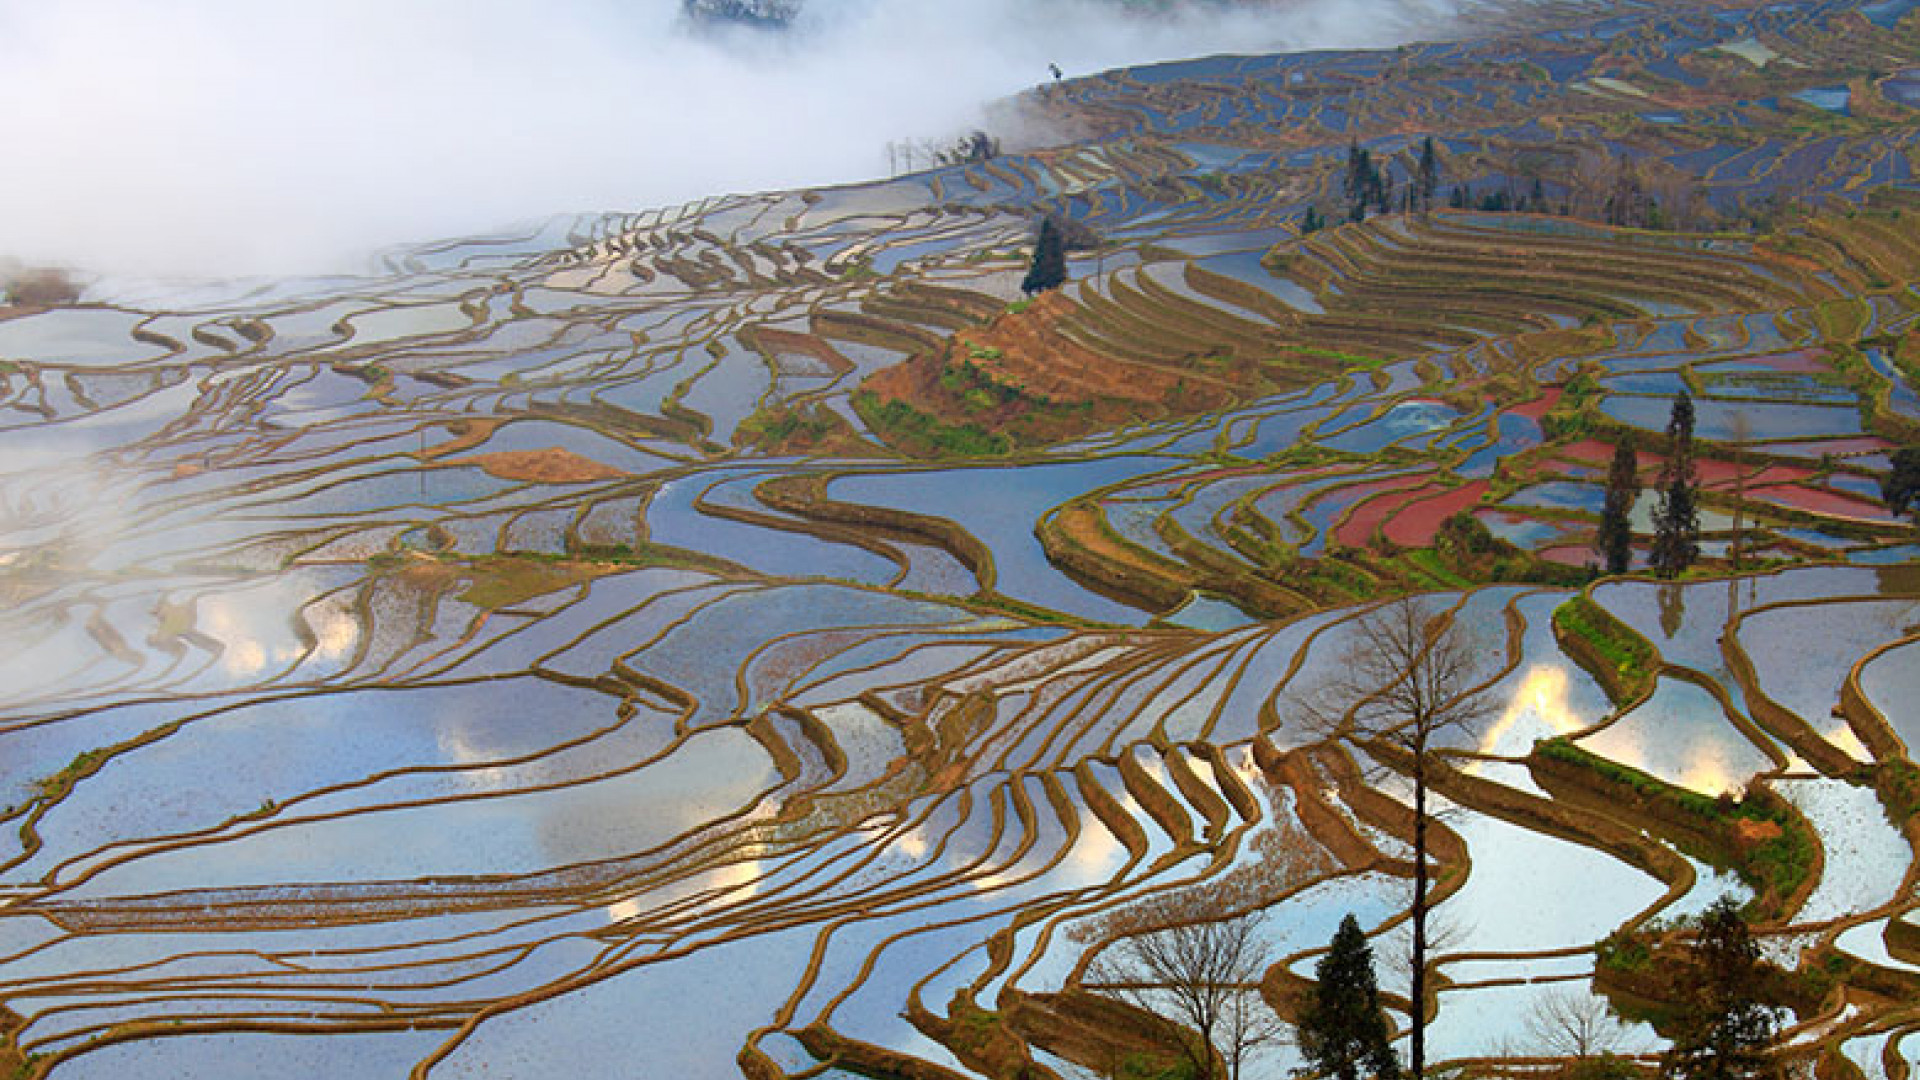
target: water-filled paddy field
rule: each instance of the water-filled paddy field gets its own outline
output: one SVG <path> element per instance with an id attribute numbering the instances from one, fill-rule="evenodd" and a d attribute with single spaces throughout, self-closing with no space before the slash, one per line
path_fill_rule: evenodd
<path id="1" fill-rule="evenodd" d="M 1915 62 L 1912 5 L 1831 3 L 1730 10 L 1699 24 L 1647 8 L 1604 32 L 1421 47 L 1435 75 L 1386 76 L 1387 53 L 1219 59 L 1065 82 L 1024 105 L 1076 118 L 1083 143 L 838 190 L 740 197 L 418 249 L 384 275 L 0 313 L 0 1065 L 34 1078 L 617 1075 L 882 1076 L 900 1053 L 939 1076 L 990 1076 L 963 1025 L 990 1026 L 1044 1077 L 1091 1065 L 1070 1021 L 1030 1019 L 1175 900 L 1207 917 L 1263 906 L 1271 1005 L 1353 913 L 1401 994 L 1410 886 L 1407 761 L 1314 722 L 1379 604 L 1413 594 L 1464 631 L 1485 712 L 1441 743 L 1431 1052 L 1447 1061 L 1547 1055 L 1523 1021 L 1556 994 L 1631 998 L 1610 940 L 1658 941 L 1725 891 L 1748 904 L 1767 953 L 1818 990 L 1795 1001 L 1793 1053 L 1835 1076 L 1867 1075 L 1920 1045 L 1914 873 L 1920 575 L 1911 525 L 1878 501 L 1892 450 L 1914 442 L 1920 218 L 1883 154 L 1912 149 L 1910 77 L 1855 78 L 1865 46 Z M 1334 210 L 1348 135 L 1406 171 L 1419 125 L 1444 126 L 1445 168 L 1479 199 L 1540 145 L 1543 97 L 1567 106 L 1566 136 L 1700 169 L 1703 206 L 1757 205 L 1779 190 L 1828 190 L 1851 207 L 1750 226 L 1619 228 L 1555 211 L 1416 211 L 1302 233 L 1301 212 Z M 1703 563 L 1674 583 L 1645 574 L 1673 398 L 1695 400 Z M 1101 237 L 1063 293 L 1023 303 L 1028 221 L 1063 213 Z M 1593 545 L 1615 445 L 1638 449 L 1633 573 L 1600 579 Z M 1660 1033 L 1629 1017 L 1622 1052 L 1657 1055 Z M 1697 145 L 1744 124 L 1755 137 L 1717 157 Z M 1549 176 L 1547 204 L 1579 194 Z"/>

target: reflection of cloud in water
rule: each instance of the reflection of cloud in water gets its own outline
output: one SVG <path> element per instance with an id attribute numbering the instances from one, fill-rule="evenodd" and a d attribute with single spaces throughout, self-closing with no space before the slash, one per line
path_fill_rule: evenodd
<path id="1" fill-rule="evenodd" d="M 742 902 L 755 897 L 764 869 L 760 860 L 748 860 L 702 872 L 638 896 L 631 897 L 607 906 L 605 910 L 608 923 L 612 925 L 636 919 L 646 911 L 700 893 L 709 894 L 708 902 Z"/>
<path id="2" fill-rule="evenodd" d="M 1739 794 L 1744 788 L 1744 781 L 1736 779 L 1730 773 L 1723 757 L 1714 754 L 1696 757 L 1682 775 L 1680 783 L 1684 788 L 1710 795 Z"/>
<path id="3" fill-rule="evenodd" d="M 1530 668 L 1498 721 L 1489 728 L 1481 743 L 1481 752 L 1512 756 L 1526 753 L 1534 741 L 1559 735 L 1568 735 L 1589 725 L 1575 713 L 1568 700 L 1569 677 L 1565 668 L 1557 662 L 1534 665 Z"/>
<path id="4" fill-rule="evenodd" d="M 1876 760 L 1874 755 L 1859 739 L 1849 723 L 1842 719 L 1837 721 L 1824 735 L 1825 740 L 1858 761 L 1869 762 Z"/>
<path id="5" fill-rule="evenodd" d="M 196 612 L 196 627 L 225 646 L 220 663 L 229 674 L 240 678 L 259 674 L 269 667 L 290 664 L 307 655 L 309 646 L 295 629 L 296 618 L 312 636 L 312 660 L 333 661 L 346 658 L 360 641 L 361 627 L 349 597 L 336 593 L 314 600 L 315 586 L 298 575 L 240 594 L 202 597 Z"/>

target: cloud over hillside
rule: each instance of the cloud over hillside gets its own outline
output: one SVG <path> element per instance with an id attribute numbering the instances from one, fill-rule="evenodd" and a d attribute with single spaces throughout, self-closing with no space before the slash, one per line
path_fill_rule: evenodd
<path id="1" fill-rule="evenodd" d="M 333 0 L 263 5 L 252 0 L 64 0 L 56 5 L 0 0 L 0 94 L 10 103 L 8 164 L 0 173 L 0 254 L 125 272 L 224 275 L 305 271 L 348 265 L 379 244 L 454 235 L 568 210 L 637 209 L 716 193 L 845 181 L 884 173 L 888 139 L 951 134 L 974 122 L 982 104 L 1045 79 L 1051 62 L 1076 75 L 1122 64 L 1217 52 L 1391 43 L 1452 0 L 1314 0 L 1252 5 L 1126 3 L 1104 0 L 811 0 L 790 33 L 690 33 L 677 0 Z"/>

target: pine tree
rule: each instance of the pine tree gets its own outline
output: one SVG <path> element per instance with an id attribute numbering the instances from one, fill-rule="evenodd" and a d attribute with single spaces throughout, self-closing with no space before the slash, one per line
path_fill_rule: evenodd
<path id="1" fill-rule="evenodd" d="M 1435 145 L 1431 136 L 1427 136 L 1423 141 L 1417 172 L 1418 182 L 1418 190 L 1422 209 L 1430 211 L 1440 178 L 1440 170 Z"/>
<path id="2" fill-rule="evenodd" d="M 1362 1077 L 1397 1080 L 1400 1070 L 1390 1044 L 1390 1029 L 1380 1006 L 1371 948 L 1354 917 L 1349 913 L 1335 933 L 1328 951 L 1315 967 L 1316 986 L 1305 994 L 1299 1013 L 1298 1040 L 1301 1051 L 1317 1073 L 1335 1080 L 1358 1080 Z"/>
<path id="3" fill-rule="evenodd" d="M 1881 481 L 1882 500 L 1894 514 L 1911 513 L 1920 526 L 1920 446 L 1899 448 L 1892 454 L 1890 471 Z"/>
<path id="4" fill-rule="evenodd" d="M 1659 477 L 1659 497 L 1654 516 L 1655 533 L 1650 558 L 1656 574 L 1671 580 L 1684 572 L 1698 557 L 1699 526 L 1697 505 L 1698 485 L 1693 458 L 1694 406 L 1684 389 L 1674 402 L 1666 432 L 1669 448 Z"/>
<path id="5" fill-rule="evenodd" d="M 1372 160 L 1371 152 L 1359 146 L 1357 141 L 1350 144 L 1343 189 L 1348 205 L 1348 219 L 1356 224 L 1365 220 L 1369 204 L 1379 185 L 1379 173 Z"/>
<path id="6" fill-rule="evenodd" d="M 1051 216 L 1042 219 L 1030 270 L 1022 284 L 1023 291 L 1030 296 L 1048 290 L 1057 288 L 1068 279 L 1064 238 Z"/>
<path id="7" fill-rule="evenodd" d="M 1779 1012 L 1754 997 L 1763 970 L 1758 947 L 1751 937 L 1736 900 L 1724 895 L 1704 912 L 1684 977 L 1679 980 L 1683 997 L 1676 1020 L 1676 1037 L 1662 1061 L 1661 1075 L 1676 1080 L 1752 1080 L 1776 1075 L 1765 1049 L 1776 1035 Z"/>
<path id="8" fill-rule="evenodd" d="M 1600 527 L 1595 547 L 1603 557 L 1608 574 L 1623 574 L 1631 567 L 1633 548 L 1631 513 L 1640 493 L 1637 471 L 1637 455 L 1630 440 L 1623 439 L 1617 446 L 1610 466 Z"/>

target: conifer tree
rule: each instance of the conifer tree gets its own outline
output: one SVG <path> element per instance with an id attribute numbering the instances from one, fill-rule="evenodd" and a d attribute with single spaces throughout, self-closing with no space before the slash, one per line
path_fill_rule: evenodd
<path id="1" fill-rule="evenodd" d="M 1030 269 L 1022 285 L 1023 291 L 1030 296 L 1048 290 L 1057 288 L 1067 280 L 1067 268 L 1064 238 L 1050 215 L 1042 220 Z"/>
<path id="2" fill-rule="evenodd" d="M 1631 566 L 1633 549 L 1632 540 L 1631 512 L 1641 492 L 1637 473 L 1637 455 L 1630 440 L 1623 439 L 1616 447 L 1609 471 L 1604 504 L 1596 548 L 1603 557 L 1608 574 L 1624 574 Z"/>
<path id="3" fill-rule="evenodd" d="M 1654 516 L 1655 532 L 1650 557 L 1657 575 L 1669 579 L 1677 577 L 1697 560 L 1699 529 L 1697 502 L 1699 488 L 1693 458 L 1694 407 L 1689 395 L 1683 390 L 1673 404 L 1666 432 L 1669 448 L 1659 477 L 1659 497 Z"/>
<path id="4" fill-rule="evenodd" d="M 1776 1035 L 1779 1011 L 1760 1002 L 1754 994 L 1762 973 L 1760 955 L 1734 898 L 1724 895 L 1703 913 L 1689 964 L 1680 986 L 1683 996 L 1677 1018 L 1676 1038 L 1662 1061 L 1661 1076 L 1678 1080 L 1753 1080 L 1777 1075 L 1765 1049 Z"/>
<path id="5" fill-rule="evenodd" d="M 1916 524 L 1920 526 L 1920 445 L 1897 449 L 1891 456 L 1891 468 L 1881 482 L 1882 501 L 1896 514 L 1912 513 Z"/>
<path id="6" fill-rule="evenodd" d="M 1430 211 L 1439 182 L 1440 172 L 1435 145 L 1432 137 L 1428 136 L 1423 141 L 1417 172 L 1418 193 L 1423 211 Z"/>
<path id="7" fill-rule="evenodd" d="M 1358 224 L 1366 219 L 1368 207 L 1379 184 L 1379 175 L 1370 151 L 1360 147 L 1356 141 L 1350 144 L 1344 183 L 1344 192 L 1348 205 L 1348 220 Z"/>
<path id="8" fill-rule="evenodd" d="M 1364 1077 L 1394 1080 L 1401 1074 L 1390 1044 L 1390 1029 L 1379 1002 L 1371 948 L 1353 915 L 1348 914 L 1335 933 L 1328 952 L 1315 965 L 1316 986 L 1305 995 L 1299 1014 L 1298 1040 L 1301 1051 L 1317 1073 L 1335 1080 L 1360 1080 Z"/>

